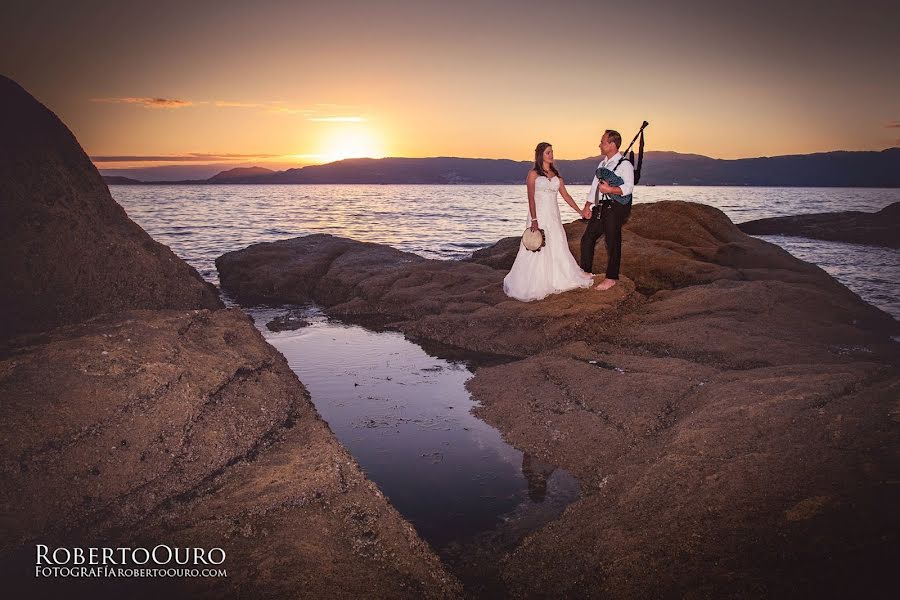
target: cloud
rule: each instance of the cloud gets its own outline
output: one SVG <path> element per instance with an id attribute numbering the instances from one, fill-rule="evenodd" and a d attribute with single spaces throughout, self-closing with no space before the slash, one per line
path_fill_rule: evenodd
<path id="1" fill-rule="evenodd" d="M 233 101 L 229 100 L 191 101 L 158 97 L 104 97 L 89 99 L 93 102 L 115 104 L 130 104 L 150 108 L 159 108 L 170 109 L 204 105 L 211 105 L 217 108 L 237 108 L 258 110 L 269 114 L 284 115 L 305 115 L 308 120 L 320 122 L 334 122 L 357 123 L 367 121 L 363 116 L 331 116 L 327 113 L 347 112 L 356 107 L 350 105 L 328 104 L 313 104 L 314 108 L 307 108 L 290 106 L 288 102 L 283 100 L 259 101 Z M 313 116 L 324 112 L 324 116 Z"/>
<path id="2" fill-rule="evenodd" d="M 196 103 L 190 101 L 153 97 L 109 97 L 107 98 L 90 98 L 92 102 L 108 103 L 137 104 L 149 108 L 180 108 L 192 106 Z"/>
<path id="3" fill-rule="evenodd" d="M 355 123 L 364 122 L 367 120 L 363 117 L 359 116 L 328 116 L 324 117 L 308 117 L 308 120 L 318 122 L 350 122 Z"/>
<path id="4" fill-rule="evenodd" d="M 177 155 L 137 155 L 91 156 L 90 158 L 94 163 L 109 162 L 202 162 L 214 160 L 224 161 L 237 160 L 252 160 L 276 158 L 281 155 L 271 154 L 219 154 L 197 153 L 189 153 Z"/>
<path id="5" fill-rule="evenodd" d="M 900 128 L 900 121 L 895 120 L 895 121 L 890 122 L 885 125 L 885 128 Z"/>

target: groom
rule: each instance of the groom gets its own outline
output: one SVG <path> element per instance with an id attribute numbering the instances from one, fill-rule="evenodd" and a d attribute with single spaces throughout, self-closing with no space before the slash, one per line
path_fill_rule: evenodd
<path id="1" fill-rule="evenodd" d="M 582 210 L 582 216 L 589 220 L 581 241 L 580 267 L 586 272 L 592 272 L 595 245 L 600 236 L 604 236 L 608 257 L 608 261 L 604 280 L 592 289 L 607 290 L 618 283 L 621 258 L 622 228 L 631 211 L 634 171 L 633 166 L 628 160 L 624 160 L 619 150 L 622 140 L 618 131 L 606 130 L 601 139 L 599 146 L 603 157 L 597 169 L 605 167 L 620 177 L 624 183 L 618 186 L 611 186 L 607 181 L 598 181 L 596 174 L 593 179 L 587 202 Z"/>

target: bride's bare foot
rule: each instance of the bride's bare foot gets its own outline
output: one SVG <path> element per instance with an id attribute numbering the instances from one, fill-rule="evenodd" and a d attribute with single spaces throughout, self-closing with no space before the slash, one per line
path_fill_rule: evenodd
<path id="1" fill-rule="evenodd" d="M 611 279 L 604 279 L 601 283 L 593 287 L 594 290 L 603 291 L 607 290 L 611 288 L 617 284 L 617 280 Z"/>

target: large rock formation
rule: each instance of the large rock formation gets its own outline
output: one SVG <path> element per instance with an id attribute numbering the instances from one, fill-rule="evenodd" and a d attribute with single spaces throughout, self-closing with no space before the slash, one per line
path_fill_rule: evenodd
<path id="1" fill-rule="evenodd" d="M 805 363 L 803 355 L 790 364 L 742 369 L 717 368 L 701 361 L 633 354 L 622 350 L 586 345 L 478 371 L 469 388 L 485 405 L 478 413 L 501 429 L 511 442 L 571 471 L 581 480 L 583 495 L 561 519 L 533 535 L 503 561 L 503 576 L 512 591 L 521 596 L 702 597 L 881 597 L 892 588 L 892 558 L 900 529 L 896 507 L 900 497 L 896 487 L 900 383 L 897 369 L 880 362 Z M 716 326 L 712 318 L 701 327 L 710 336 Z"/>
<path id="2" fill-rule="evenodd" d="M 478 413 L 501 430 L 510 442 L 541 460 L 567 468 L 581 480 L 583 495 L 559 520 L 532 534 L 502 561 L 502 574 L 513 595 L 524 597 L 656 597 L 877 596 L 892 582 L 891 558 L 900 530 L 897 447 L 900 440 L 900 412 L 895 319 L 867 304 L 820 269 L 798 260 L 774 245 L 746 236 L 715 208 L 677 201 L 637 206 L 625 231 L 623 281 L 607 293 L 577 290 L 524 304 L 505 298 L 499 286 L 519 243 L 512 237 L 464 262 L 428 260 L 380 246 L 320 235 L 255 246 L 219 257 L 222 286 L 241 298 L 280 302 L 318 301 L 330 314 L 353 319 L 371 319 L 417 338 L 475 351 L 498 352 L 523 359 L 478 369 L 468 385 L 481 404 Z M 567 224 L 570 247 L 576 253 L 583 223 Z M 601 250 L 595 266 L 602 268 L 606 258 Z"/>
<path id="3" fill-rule="evenodd" d="M 761 219 L 745 222 L 737 225 L 743 232 L 753 235 L 783 235 L 805 237 L 807 238 L 900 248 L 900 202 L 896 202 L 872 214 L 859 211 L 846 211 L 830 213 L 819 213 Z"/>
<path id="4" fill-rule="evenodd" d="M 707 205 L 678 201 L 664 201 L 650 204 L 636 204 L 623 230 L 623 256 L 622 269 L 641 292 L 649 296 L 660 290 L 680 288 L 722 280 L 783 280 L 793 282 L 803 281 L 827 288 L 830 293 L 859 299 L 815 266 L 798 260 L 778 246 L 744 235 L 721 210 Z M 470 261 L 500 269 L 511 267 L 518 249 L 518 238 L 507 238 L 492 246 L 476 251 Z M 577 256 L 584 223 L 577 221 L 565 225 L 571 249 Z M 602 239 L 596 247 L 592 272 L 604 272 L 608 260 Z"/>
<path id="5" fill-rule="evenodd" d="M 614 311 L 634 287 L 628 280 L 611 295 L 597 294 L 587 290 L 554 296 L 540 303 L 513 302 L 502 293 L 501 284 L 505 272 L 479 264 L 451 261 L 429 260 L 382 245 L 363 243 L 324 234 L 317 234 L 300 238 L 253 245 L 246 249 L 225 254 L 216 260 L 222 286 L 241 301 L 316 302 L 327 307 L 330 314 L 378 322 L 400 330 L 415 338 L 436 341 L 468 350 L 521 357 L 570 339 L 594 336 L 609 325 L 593 317 L 599 311 Z"/>
<path id="6" fill-rule="evenodd" d="M 13 81 L 0 75 L 0 271 L 2 275 L 0 338 L 24 331 L 38 331 L 62 324 L 74 323 L 99 314 L 134 308 L 221 308 L 215 288 L 165 246 L 157 242 L 126 216 L 124 209 L 114 201 L 100 175 L 67 127 L 51 112 Z"/>
<path id="7" fill-rule="evenodd" d="M 16 597 L 244 597 L 257 598 L 366 596 L 415 598 L 456 597 L 461 586 L 373 485 L 323 422 L 284 357 L 267 344 L 248 317 L 237 310 L 208 310 L 221 306 L 213 287 L 202 281 L 194 270 L 136 226 L 113 200 L 76 141 L 56 117 L 10 80 L 0 78 L 0 178 L 4 328 L 0 340 L 0 567 L 5 592 Z M 89 548 L 223 548 L 228 578 L 191 577 L 147 578 L 36 578 L 36 546 Z"/>

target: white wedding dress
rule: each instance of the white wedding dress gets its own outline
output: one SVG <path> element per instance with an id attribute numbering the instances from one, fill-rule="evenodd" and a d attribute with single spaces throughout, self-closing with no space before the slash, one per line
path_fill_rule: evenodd
<path id="1" fill-rule="evenodd" d="M 527 250 L 521 242 L 514 264 L 504 279 L 503 288 L 506 295 L 521 301 L 539 300 L 551 294 L 578 288 L 591 286 L 593 282 L 592 276 L 581 270 L 570 251 L 565 231 L 562 225 L 557 198 L 559 187 L 559 179 L 540 176 L 535 180 L 535 208 L 539 226 L 545 232 L 545 245 L 540 251 L 534 252 Z M 527 217 L 527 227 L 531 224 L 530 213 Z"/>

